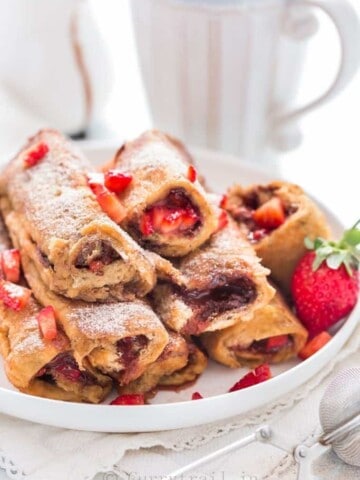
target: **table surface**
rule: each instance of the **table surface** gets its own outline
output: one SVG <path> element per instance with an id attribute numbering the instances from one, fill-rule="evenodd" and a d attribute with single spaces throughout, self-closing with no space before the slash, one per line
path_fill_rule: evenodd
<path id="1" fill-rule="evenodd" d="M 276 162 L 276 168 L 290 180 L 299 183 L 329 206 L 345 225 L 352 225 L 360 216 L 357 198 L 359 187 L 360 137 L 360 76 L 358 75 L 344 93 L 327 105 L 305 118 L 301 124 L 304 137 L 304 141 L 299 149 L 279 156 Z M 152 125 L 146 104 L 134 51 L 131 34 L 126 2 L 109 1 L 106 10 L 100 7 L 98 1 L 94 6 L 98 11 L 98 18 L 110 50 L 123 57 L 123 61 L 118 62 L 114 92 L 105 113 L 103 120 L 90 129 L 90 138 L 112 138 L 117 139 L 130 138 Z M 334 33 L 329 25 L 324 21 L 320 38 L 314 39 L 310 57 L 307 62 L 301 96 L 307 98 L 314 96 L 324 88 L 337 60 L 337 45 Z M 0 469 L 0 480 L 9 478 Z M 127 43 L 121 40 L 119 31 L 127 39 Z M 317 65 L 321 57 L 321 73 Z M 120 72 L 120 64 L 128 67 Z M 112 14 L 117 10 L 117 15 Z"/>

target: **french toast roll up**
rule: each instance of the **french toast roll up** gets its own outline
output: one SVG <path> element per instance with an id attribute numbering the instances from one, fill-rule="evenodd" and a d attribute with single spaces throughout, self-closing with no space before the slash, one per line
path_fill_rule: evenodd
<path id="1" fill-rule="evenodd" d="M 148 396 L 153 396 L 160 387 L 178 387 L 195 380 L 203 372 L 207 365 L 207 358 L 201 350 L 196 347 L 191 340 L 187 340 L 179 334 L 174 332 L 169 332 L 169 341 L 162 353 L 155 362 L 148 366 L 145 372 L 137 379 L 125 386 L 119 388 L 120 394 L 137 393 L 142 393 Z"/>
<path id="2" fill-rule="evenodd" d="M 255 367 L 264 363 L 279 363 L 297 355 L 307 341 L 308 332 L 294 315 L 278 291 L 269 304 L 257 310 L 251 320 L 247 321 L 240 320 L 234 325 L 228 328 L 214 332 L 204 333 L 201 337 L 201 341 L 210 357 L 220 363 L 233 368 L 244 366 Z"/>
<path id="3" fill-rule="evenodd" d="M 50 305 L 54 308 L 58 322 L 68 337 L 76 360 L 81 367 L 85 362 L 103 373 L 109 375 L 121 384 L 125 384 L 141 375 L 148 365 L 155 361 L 165 347 L 168 340 L 167 331 L 147 302 L 139 300 L 119 302 L 93 303 L 70 299 L 55 293 L 47 288 L 32 260 L 27 254 L 29 238 L 15 235 L 18 230 L 13 230 L 13 224 L 9 220 L 9 226 L 16 247 L 20 248 L 22 252 L 21 259 L 25 277 L 35 297 L 41 304 Z"/>
<path id="4" fill-rule="evenodd" d="M 297 263 L 307 250 L 303 242 L 306 237 L 314 238 L 318 237 L 329 238 L 330 231 L 323 214 L 318 207 L 305 193 L 299 186 L 290 183 L 279 181 L 275 181 L 266 185 L 253 185 L 246 187 L 235 185 L 229 189 L 224 207 L 246 233 L 256 252 L 262 260 L 262 264 L 270 269 L 272 278 L 285 293 L 289 293 L 291 277 Z"/>
<path id="5" fill-rule="evenodd" d="M 146 132 L 133 141 L 125 143 L 115 156 L 113 164 L 115 168 L 128 172 L 132 175 L 132 182 L 120 195 L 120 199 L 127 209 L 127 215 L 121 225 L 134 238 L 145 247 L 167 257 L 174 257 L 183 256 L 195 249 L 205 242 L 215 230 L 217 226 L 216 213 L 207 198 L 204 189 L 196 178 L 196 171 L 188 164 L 189 156 L 179 142 L 156 130 Z"/>
<path id="6" fill-rule="evenodd" d="M 180 286 L 170 282 L 159 282 L 151 294 L 154 308 L 162 320 L 168 327 L 185 335 L 198 335 L 204 332 L 222 329 L 232 325 L 238 321 L 240 317 L 245 321 L 250 319 L 256 310 L 267 304 L 274 294 L 274 290 L 267 281 L 268 270 L 261 266 L 260 262 L 254 251 L 234 222 L 230 222 L 224 228 L 212 236 L 210 240 L 196 251 L 181 259 L 179 265 L 180 272 L 186 279 L 186 286 Z"/>
<path id="7" fill-rule="evenodd" d="M 17 156 L 8 164 L 0 177 L 1 208 L 6 222 L 9 215 L 16 215 L 16 228 L 22 236 L 27 237 L 27 252 L 45 284 L 52 290 L 67 297 L 91 301 L 128 300 L 137 296 L 141 297 L 151 290 L 156 280 L 154 268 L 142 249 L 131 237 L 104 213 L 87 183 L 86 172 L 91 169 L 86 160 L 60 133 L 52 130 L 42 130 L 34 136 Z M 29 166 L 26 162 L 40 151 L 44 154 L 34 165 Z"/>

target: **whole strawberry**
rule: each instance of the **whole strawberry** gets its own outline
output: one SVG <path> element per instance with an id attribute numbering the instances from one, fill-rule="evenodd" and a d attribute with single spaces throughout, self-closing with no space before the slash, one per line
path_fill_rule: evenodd
<path id="1" fill-rule="evenodd" d="M 314 242 L 306 238 L 305 245 L 310 251 L 304 255 L 298 264 L 292 277 L 291 290 L 297 314 L 299 318 L 309 331 L 311 337 L 327 329 L 348 314 L 354 307 L 357 301 L 359 290 L 359 277 L 358 270 L 360 258 L 360 231 L 357 227 L 358 223 L 345 232 L 339 243 L 318 238 Z"/>

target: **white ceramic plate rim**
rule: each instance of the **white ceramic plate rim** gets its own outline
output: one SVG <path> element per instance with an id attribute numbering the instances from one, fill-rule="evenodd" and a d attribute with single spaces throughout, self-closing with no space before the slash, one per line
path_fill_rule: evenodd
<path id="1" fill-rule="evenodd" d="M 360 312 L 360 302 L 330 342 L 315 355 L 266 382 L 241 391 L 209 397 L 202 400 L 139 406 L 123 406 L 95 405 L 71 403 L 35 397 L 0 387 L 0 412 L 16 417 L 35 422 L 64 428 L 104 432 L 138 432 L 168 430 L 199 425 L 231 417 L 265 405 L 306 382 L 330 362 L 349 338 L 357 325 Z M 268 173 L 233 156 L 193 148 L 194 157 L 206 158 L 208 162 L 217 162 L 221 159 L 222 163 L 238 167 L 247 171 L 256 178 L 271 177 Z M 104 151 L 114 152 L 118 144 L 98 142 L 83 142 L 82 147 L 91 156 Z M 331 222 L 341 228 L 343 224 L 324 206 L 318 202 Z"/>

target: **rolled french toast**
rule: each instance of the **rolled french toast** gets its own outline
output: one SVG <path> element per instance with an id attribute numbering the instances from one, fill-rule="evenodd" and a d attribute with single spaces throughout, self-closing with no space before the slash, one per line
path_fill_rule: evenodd
<path id="1" fill-rule="evenodd" d="M 84 157 L 58 132 L 51 130 L 42 130 L 36 134 L 12 161 L 5 168 L 0 177 L 0 204 L 6 223 L 11 215 L 22 235 L 27 238 L 26 247 L 28 255 L 45 285 L 55 292 L 68 297 L 90 301 L 102 301 L 127 300 L 143 296 L 151 290 L 156 280 L 155 269 L 140 246 L 135 243 L 132 238 L 104 213 L 87 183 L 86 171 L 90 170 L 90 166 Z M 39 155 L 39 150 L 44 153 L 39 162 L 29 166 L 25 163 L 34 156 Z"/>
<path id="2" fill-rule="evenodd" d="M 306 251 L 304 240 L 307 236 L 313 239 L 317 237 L 329 238 L 330 232 L 325 217 L 321 211 L 299 186 L 281 181 L 275 181 L 267 185 L 252 185 L 246 188 L 236 184 L 228 190 L 227 198 L 224 206 L 240 227 L 243 228 L 248 238 L 261 260 L 263 265 L 270 269 L 272 278 L 285 293 L 289 293 L 291 277 L 297 263 Z M 277 199 L 279 203 L 275 206 L 280 210 L 282 217 L 278 223 L 272 223 L 272 208 L 271 203 L 269 208 L 270 214 L 265 210 L 267 205 Z M 260 221 L 263 212 L 264 224 Z"/>
<path id="3" fill-rule="evenodd" d="M 255 311 L 267 304 L 275 292 L 267 281 L 268 270 L 261 266 L 259 259 L 250 245 L 234 222 L 230 221 L 228 225 L 212 236 L 210 240 L 196 251 L 181 259 L 179 263 L 179 270 L 186 279 L 186 286 L 180 286 L 168 281 L 158 283 L 151 295 L 155 310 L 166 325 L 172 329 L 186 335 L 198 335 L 202 333 L 226 328 L 236 323 L 240 317 L 245 321 L 251 319 Z"/>
<path id="4" fill-rule="evenodd" d="M 204 333 L 201 337 L 201 342 L 212 359 L 229 367 L 236 368 L 244 366 L 255 367 L 264 363 L 279 363 L 296 356 L 306 343 L 309 333 L 295 316 L 278 290 L 269 303 L 256 311 L 252 319 L 243 321 L 240 317 L 236 324 L 228 328 L 214 332 Z"/>
<path id="5" fill-rule="evenodd" d="M 162 353 L 155 362 L 148 366 L 142 376 L 127 385 L 119 388 L 120 394 L 137 393 L 141 393 L 147 396 L 153 396 L 160 387 L 179 387 L 195 380 L 205 369 L 207 365 L 207 357 L 191 340 L 183 338 L 180 334 L 173 332 L 169 332 L 169 341 Z"/>
<path id="6" fill-rule="evenodd" d="M 215 230 L 218 222 L 215 211 L 206 196 L 204 189 L 196 178 L 196 173 L 189 164 L 189 154 L 180 143 L 158 131 L 154 130 L 146 132 L 133 141 L 125 143 L 115 156 L 113 163 L 114 167 L 132 174 L 132 182 L 120 196 L 121 202 L 126 206 L 127 214 L 121 225 L 137 241 L 144 247 L 167 257 L 174 257 L 183 256 L 197 248 L 206 241 Z"/>

